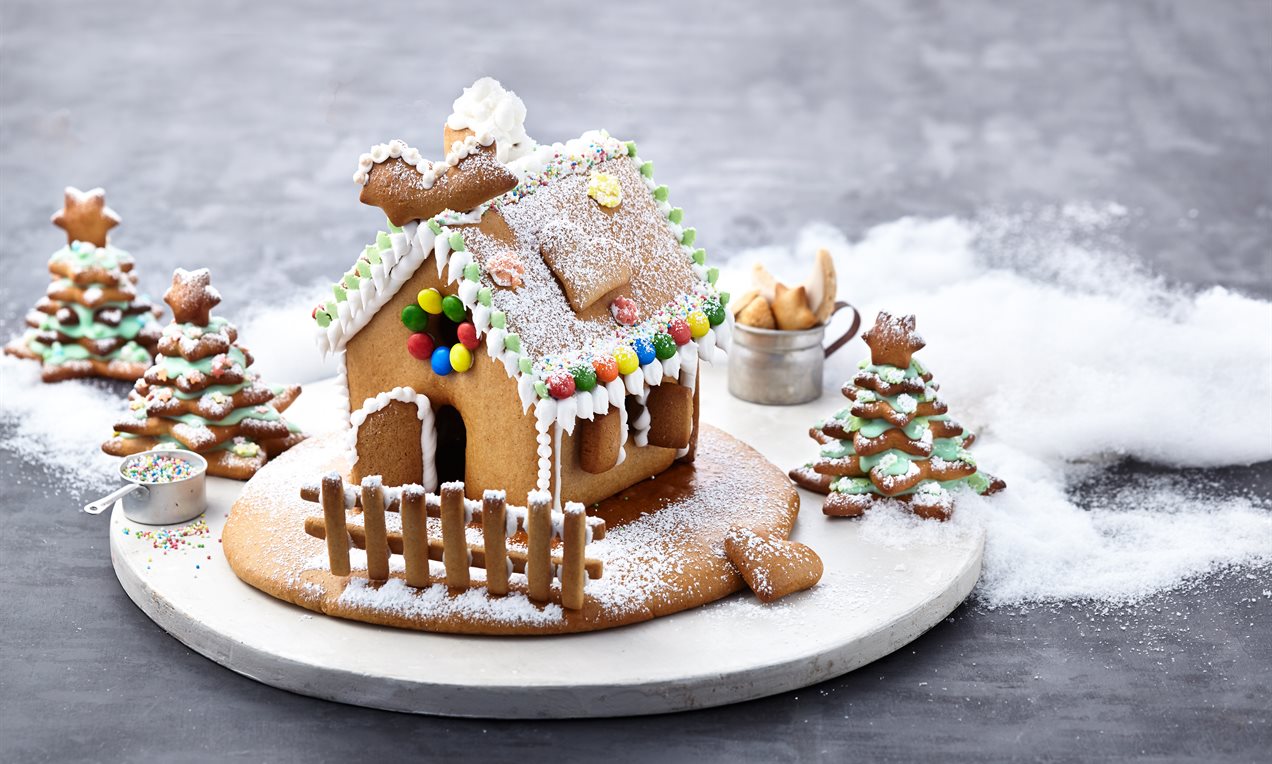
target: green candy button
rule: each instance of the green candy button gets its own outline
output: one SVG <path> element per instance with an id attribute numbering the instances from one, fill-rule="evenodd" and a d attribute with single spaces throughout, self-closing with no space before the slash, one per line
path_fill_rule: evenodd
<path id="1" fill-rule="evenodd" d="M 461 300 L 456 295 L 448 295 L 442 299 L 442 310 L 446 317 L 453 322 L 460 323 L 465 320 L 467 312 Z"/>
<path id="2" fill-rule="evenodd" d="M 409 304 L 402 309 L 400 316 L 402 324 L 413 333 L 423 332 L 427 330 L 428 324 L 428 314 L 416 304 Z"/>

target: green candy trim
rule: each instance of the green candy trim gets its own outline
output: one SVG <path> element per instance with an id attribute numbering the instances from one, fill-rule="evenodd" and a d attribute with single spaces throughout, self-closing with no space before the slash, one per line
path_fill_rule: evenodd
<path id="1" fill-rule="evenodd" d="M 641 175 L 647 178 L 652 178 L 653 174 L 654 166 L 652 161 L 645 161 L 640 167 L 640 171 Z"/>
<path id="2" fill-rule="evenodd" d="M 383 250 L 391 248 L 391 240 L 388 234 L 384 232 L 378 232 L 376 238 L 376 245 L 379 250 Z"/>
<path id="3" fill-rule="evenodd" d="M 731 296 L 729 292 L 725 291 L 721 291 L 717 293 L 722 307 L 728 306 L 727 305 Z"/>
<path id="4" fill-rule="evenodd" d="M 348 298 L 345 289 L 339 284 L 337 284 L 332 287 L 334 296 L 337 302 L 343 302 Z"/>
<path id="5" fill-rule="evenodd" d="M 629 157 L 635 157 L 637 154 L 637 145 L 635 141 L 628 141 L 624 143 Z"/>
<path id="6" fill-rule="evenodd" d="M 705 249 L 698 248 L 691 255 L 693 262 L 699 265 L 704 265 L 706 257 Z"/>
<path id="7" fill-rule="evenodd" d="M 327 328 L 330 324 L 332 319 L 328 313 L 319 311 L 315 315 L 315 320 L 320 328 Z"/>
<path id="8" fill-rule="evenodd" d="M 370 264 L 364 261 L 360 261 L 357 265 L 356 268 L 358 275 L 364 278 L 370 278 Z"/>
<path id="9" fill-rule="evenodd" d="M 442 227 L 437 220 L 433 219 L 428 221 L 427 225 L 430 230 L 436 235 L 440 235 L 442 231 Z"/>
<path id="10" fill-rule="evenodd" d="M 452 233 L 448 238 L 449 245 L 452 250 L 460 252 L 465 251 L 465 243 L 463 237 L 460 233 Z"/>
<path id="11" fill-rule="evenodd" d="M 478 302 L 482 305 L 487 307 L 491 306 L 492 293 L 490 287 L 482 287 L 478 292 Z"/>
<path id="12" fill-rule="evenodd" d="M 652 192 L 654 197 L 657 201 L 664 202 L 669 198 L 669 188 L 665 185 L 659 185 Z"/>
<path id="13" fill-rule="evenodd" d="M 477 282 L 480 278 L 481 272 L 480 266 L 474 262 L 466 265 L 464 271 L 464 276 L 466 280 Z"/>
<path id="14" fill-rule="evenodd" d="M 711 267 L 707 269 L 707 279 L 710 284 L 714 285 L 718 279 L 719 275 L 719 269 L 716 267 Z"/>
<path id="15" fill-rule="evenodd" d="M 682 222 L 684 212 L 682 208 L 676 207 L 670 210 L 667 217 L 672 223 L 679 224 Z"/>
<path id="16" fill-rule="evenodd" d="M 391 233 L 398 233 L 403 232 L 403 228 L 395 225 L 390 221 L 386 219 L 386 223 L 388 228 Z"/>
<path id="17" fill-rule="evenodd" d="M 535 391 L 538 397 L 545 399 L 549 397 L 549 392 L 547 386 L 541 381 L 539 381 L 534 384 Z"/>
<path id="18" fill-rule="evenodd" d="M 528 374 L 532 372 L 533 368 L 533 363 L 529 357 L 521 357 L 518 361 L 518 366 L 521 372 Z"/>
<path id="19" fill-rule="evenodd" d="M 492 312 L 491 319 L 492 326 L 502 329 L 506 328 L 506 314 L 502 311 L 496 310 Z"/>
<path id="20" fill-rule="evenodd" d="M 520 337 L 514 333 L 510 333 L 505 336 L 504 341 L 505 348 L 513 352 L 520 353 L 521 349 L 521 344 Z"/>
<path id="21" fill-rule="evenodd" d="M 686 246 L 692 246 L 696 238 L 696 229 L 691 227 L 684 230 L 680 242 Z"/>

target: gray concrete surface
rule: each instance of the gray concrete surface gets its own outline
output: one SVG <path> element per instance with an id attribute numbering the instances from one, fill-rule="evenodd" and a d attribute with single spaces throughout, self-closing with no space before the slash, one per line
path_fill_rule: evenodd
<path id="1" fill-rule="evenodd" d="M 459 87 L 486 73 L 502 78 L 529 103 L 532 135 L 561 138 L 597 124 L 638 140 L 717 256 L 785 237 L 812 218 L 835 221 L 851 235 L 904 214 L 943 215 L 1071 201 L 1116 201 L 1131 210 L 1126 244 L 1170 280 L 1272 296 L 1272 6 L 1263 2 L 953 2 L 561 4 L 531 14 L 456 4 L 107 3 L 6 0 L 0 10 L 0 326 L 7 336 L 46 279 L 42 268 L 51 240 L 47 220 L 64 184 L 103 185 L 126 220 L 119 241 L 168 266 L 216 262 L 227 314 L 340 271 L 380 221 L 349 181 L 355 157 L 372 142 L 396 136 L 428 146 Z M 816 688 L 733 707 L 648 719 L 529 724 L 414 718 L 319 702 L 261 686 L 196 656 L 156 628 L 125 598 L 110 570 L 103 525 L 64 511 L 75 491 L 52 480 L 8 480 L 40 469 L 6 452 L 0 468 L 0 759 L 11 761 L 351 760 L 382 749 L 401 757 L 459 756 L 487 761 L 565 759 L 982 761 L 986 759 L 1267 761 L 1272 745 L 1272 620 L 1266 571 L 1228 573 L 1124 611 L 1077 605 L 1018 614 L 967 606 L 898 655 Z M 1222 486 L 1272 495 L 1272 466 L 1221 471 Z M 150 267 L 143 286 L 160 293 L 166 267 Z"/>

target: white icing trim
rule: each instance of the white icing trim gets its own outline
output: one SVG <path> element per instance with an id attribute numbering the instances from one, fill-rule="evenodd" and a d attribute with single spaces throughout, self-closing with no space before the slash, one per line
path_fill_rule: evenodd
<path id="1" fill-rule="evenodd" d="M 553 506 L 554 510 L 561 510 L 561 449 L 562 427 L 559 421 L 555 426 L 553 436 L 554 440 L 553 447 Z"/>
<path id="2" fill-rule="evenodd" d="M 357 411 L 351 413 L 349 419 L 350 431 L 348 437 L 349 456 L 351 467 L 358 462 L 358 455 L 356 447 L 358 430 L 371 414 L 381 411 L 394 401 L 417 405 L 417 415 L 421 422 L 421 452 L 423 468 L 422 484 L 426 491 L 436 490 L 438 479 L 435 462 L 437 442 L 435 423 L 432 407 L 428 397 L 415 391 L 409 387 L 398 387 L 367 399 Z"/>

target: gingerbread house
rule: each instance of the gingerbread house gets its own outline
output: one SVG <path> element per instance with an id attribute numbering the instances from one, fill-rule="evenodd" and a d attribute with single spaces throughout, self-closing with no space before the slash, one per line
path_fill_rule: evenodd
<path id="1" fill-rule="evenodd" d="M 464 91 L 444 125 L 444 159 L 434 162 L 401 140 L 390 141 L 361 156 L 355 179 L 362 187 L 361 200 L 384 210 L 389 222 L 313 312 L 322 351 L 336 356 L 347 397 L 352 480 L 379 474 L 386 485 L 419 484 L 431 492 L 447 481 L 462 481 L 470 499 L 496 488 L 518 501 L 536 489 L 550 492 L 557 508 L 568 502 L 592 504 L 665 470 L 678 460 L 693 460 L 698 428 L 697 368 L 728 346 L 731 318 L 694 234 L 633 144 L 595 130 L 563 143 L 538 145 L 524 132 L 525 105 L 493 80 L 483 79 Z"/>

